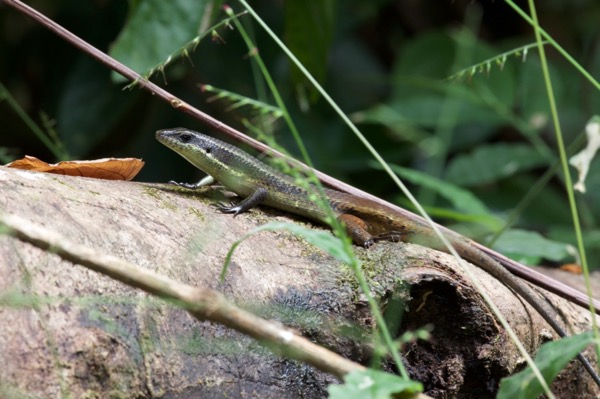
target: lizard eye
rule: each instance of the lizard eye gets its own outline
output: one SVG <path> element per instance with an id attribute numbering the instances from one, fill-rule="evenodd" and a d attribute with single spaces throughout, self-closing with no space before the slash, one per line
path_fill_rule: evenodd
<path id="1" fill-rule="evenodd" d="M 210 154 L 212 150 L 210 147 L 206 147 L 208 148 L 205 148 L 205 152 L 208 154 Z"/>
<path id="2" fill-rule="evenodd" d="M 180 135 L 180 140 L 185 143 L 186 143 L 192 140 L 192 135 L 188 133 L 184 133 Z"/>

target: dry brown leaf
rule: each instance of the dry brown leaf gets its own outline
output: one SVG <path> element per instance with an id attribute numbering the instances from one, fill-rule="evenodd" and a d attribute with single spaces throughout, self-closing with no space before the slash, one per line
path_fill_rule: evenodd
<path id="1" fill-rule="evenodd" d="M 570 263 L 568 264 L 564 264 L 560 266 L 560 269 L 564 271 L 566 271 L 573 274 L 583 274 L 583 271 L 581 266 L 577 264 Z"/>
<path id="2" fill-rule="evenodd" d="M 54 164 L 49 164 L 34 157 L 26 155 L 23 159 L 17 160 L 6 165 L 8 167 L 19 169 L 50 173 L 73 176 L 89 177 L 101 179 L 116 180 L 131 180 L 137 175 L 145 163 L 141 159 L 133 158 L 105 158 L 96 160 L 84 161 L 65 161 Z"/>

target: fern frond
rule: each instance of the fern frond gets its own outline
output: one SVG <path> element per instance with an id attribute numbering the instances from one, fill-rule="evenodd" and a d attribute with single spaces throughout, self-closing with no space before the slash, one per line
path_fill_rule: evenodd
<path id="1" fill-rule="evenodd" d="M 522 58 L 522 62 L 525 62 L 530 49 L 537 47 L 537 43 L 532 43 L 500 54 L 494 57 L 490 58 L 461 70 L 447 78 L 448 81 L 459 80 L 466 78 L 470 79 L 478 73 L 485 73 L 489 74 L 492 69 L 493 65 L 496 65 L 501 71 L 509 57 L 513 56 Z M 548 44 L 548 40 L 541 43 L 544 45 Z"/>

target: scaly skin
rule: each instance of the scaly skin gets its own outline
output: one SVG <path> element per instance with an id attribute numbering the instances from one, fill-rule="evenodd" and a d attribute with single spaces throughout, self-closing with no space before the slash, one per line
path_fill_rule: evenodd
<path id="1" fill-rule="evenodd" d="M 236 206 L 220 206 L 221 212 L 238 214 L 260 204 L 305 217 L 319 223 L 326 224 L 326 213 L 309 195 L 317 193 L 316 187 L 312 194 L 297 184 L 294 179 L 272 168 L 236 147 L 200 133 L 183 128 L 160 130 L 156 134 L 156 139 L 182 156 L 196 167 L 211 176 L 194 185 L 188 184 L 174 183 L 189 188 L 197 188 L 218 182 L 244 199 Z M 445 252 L 449 252 L 430 226 L 410 220 L 392 209 L 367 199 L 325 188 L 324 193 L 335 216 L 345 224 L 347 232 L 356 244 L 367 247 L 380 240 L 412 242 Z M 446 236 L 459 255 L 487 272 L 517 293 L 531 305 L 561 337 L 567 336 L 563 328 L 556 320 L 554 311 L 524 282 L 513 275 L 499 263 L 474 246 L 470 240 L 457 234 L 447 234 Z M 586 359 L 579 355 L 579 359 L 600 387 L 600 378 Z"/>

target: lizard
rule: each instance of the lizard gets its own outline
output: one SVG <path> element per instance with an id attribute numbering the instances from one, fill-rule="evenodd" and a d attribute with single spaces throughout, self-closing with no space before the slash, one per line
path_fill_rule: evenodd
<path id="1" fill-rule="evenodd" d="M 196 184 L 169 182 L 190 189 L 196 189 L 218 183 L 242 198 L 238 204 L 219 204 L 218 209 L 224 213 L 237 215 L 259 205 L 270 207 L 301 216 L 318 223 L 328 225 L 328 213 L 311 196 L 311 192 L 297 183 L 292 177 L 275 169 L 236 147 L 207 135 L 184 128 L 163 129 L 156 132 L 157 140 L 180 155 L 208 175 Z M 428 224 L 409 219 L 390 208 L 371 200 L 323 187 L 323 193 L 334 215 L 344 226 L 349 236 L 355 244 L 368 248 L 378 241 L 402 241 L 414 243 L 445 252 L 450 252 Z M 539 298 L 532 288 L 474 245 L 471 240 L 456 233 L 444 234 L 461 257 L 484 270 L 526 300 L 554 330 L 562 338 L 568 334 L 555 318 L 555 311 Z M 600 378 L 588 360 L 579 353 L 579 360 L 598 386 L 600 386 Z"/>

